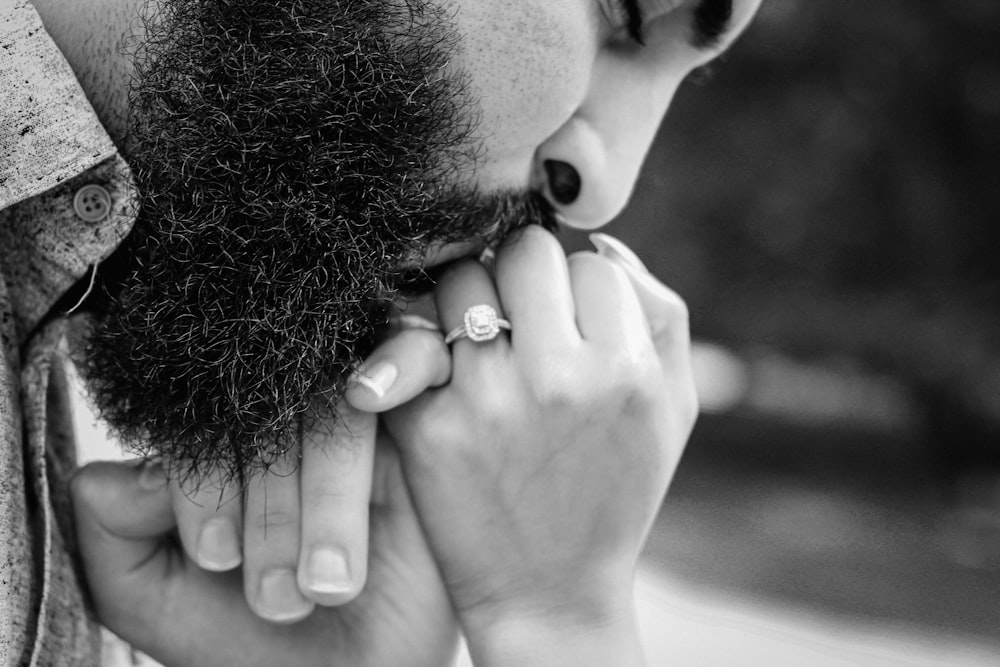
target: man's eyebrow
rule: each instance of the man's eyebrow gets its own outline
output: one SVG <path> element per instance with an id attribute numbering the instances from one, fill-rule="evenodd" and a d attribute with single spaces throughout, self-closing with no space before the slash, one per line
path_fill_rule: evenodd
<path id="1" fill-rule="evenodd" d="M 733 12 L 733 0 L 701 0 L 695 9 L 693 15 L 693 37 L 692 41 L 695 47 L 702 49 L 708 49 L 716 46 L 719 42 L 721 37 L 728 32 Z"/>

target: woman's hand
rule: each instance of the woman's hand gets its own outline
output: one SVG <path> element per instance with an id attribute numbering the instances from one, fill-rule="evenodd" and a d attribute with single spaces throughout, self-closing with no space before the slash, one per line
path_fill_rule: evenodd
<path id="1" fill-rule="evenodd" d="M 406 477 L 423 526 L 478 664 L 628 664 L 642 661 L 631 615 L 633 568 L 695 420 L 697 405 L 691 373 L 686 309 L 680 299 L 627 257 L 628 249 L 600 236 L 601 254 L 579 253 L 567 259 L 553 237 L 539 228 L 528 228 L 507 241 L 496 254 L 495 278 L 479 263 L 468 261 L 453 269 L 436 288 L 436 305 L 445 332 L 461 324 L 467 308 L 486 303 L 511 322 L 512 330 L 484 343 L 463 338 L 454 342 L 451 383 L 428 391 L 383 418 L 399 445 Z"/>

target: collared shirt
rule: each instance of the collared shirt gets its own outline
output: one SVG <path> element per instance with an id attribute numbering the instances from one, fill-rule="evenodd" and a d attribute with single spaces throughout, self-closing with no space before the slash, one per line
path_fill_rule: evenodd
<path id="1" fill-rule="evenodd" d="M 99 664 L 100 635 L 95 620 L 88 611 L 75 563 L 66 482 L 76 463 L 68 397 L 59 350 L 67 319 L 52 310 L 60 297 L 113 251 L 134 222 L 136 205 L 128 167 L 97 118 L 66 60 L 46 33 L 29 0 L 0 0 L 0 665 L 83 666 Z"/>

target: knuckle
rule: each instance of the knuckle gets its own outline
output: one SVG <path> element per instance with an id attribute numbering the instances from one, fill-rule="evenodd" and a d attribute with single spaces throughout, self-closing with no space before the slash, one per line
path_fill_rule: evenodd
<path id="1" fill-rule="evenodd" d="M 402 365 L 414 358 L 420 359 L 428 355 L 435 355 L 444 344 L 438 331 L 421 328 L 409 328 L 395 334 L 389 341 L 385 343 L 373 354 L 369 358 L 369 362 L 374 359 L 379 360 L 383 359 L 398 365 Z"/>
<path id="2" fill-rule="evenodd" d="M 75 472 L 69 482 L 69 492 L 75 507 L 93 507 L 97 505 L 106 485 L 101 481 L 95 473 L 95 464 L 89 464 Z"/>
<path id="3" fill-rule="evenodd" d="M 647 355 L 621 348 L 609 353 L 608 369 L 605 374 L 604 386 L 606 391 L 617 394 L 622 393 L 639 396 L 651 393 L 653 389 L 658 383 L 660 373 L 658 360 Z"/>
<path id="4" fill-rule="evenodd" d="M 93 462 L 76 471 L 69 481 L 68 490 L 74 507 L 95 516 L 103 515 L 108 508 L 117 507 L 121 504 L 120 495 L 123 484 L 132 485 L 138 481 L 133 477 L 135 468 L 129 464 L 106 462 Z"/>
<path id="5" fill-rule="evenodd" d="M 337 486 L 328 484 L 315 487 L 308 490 L 309 501 L 311 505 L 316 505 L 327 508 L 349 504 L 353 501 L 357 500 L 356 496 Z M 367 504 L 367 497 L 363 502 Z"/>
<path id="6" fill-rule="evenodd" d="M 283 531 L 291 528 L 298 529 L 299 523 L 299 513 L 290 507 L 278 506 L 271 507 L 270 502 L 268 507 L 259 512 L 255 512 L 248 520 L 251 527 L 262 534 L 267 534 L 274 530 Z"/>
<path id="7" fill-rule="evenodd" d="M 673 290 L 665 290 L 663 298 L 663 311 L 666 322 L 673 327 L 680 327 L 687 328 L 690 318 L 689 308 L 685 300 Z"/>
<path id="8" fill-rule="evenodd" d="M 429 375 L 435 376 L 442 372 L 450 376 L 451 368 L 451 353 L 440 332 L 425 330 L 413 330 L 411 335 L 415 337 L 413 353 L 407 358 L 423 360 L 430 371 Z"/>
<path id="9" fill-rule="evenodd" d="M 548 410 L 560 409 L 578 411 L 593 409 L 597 406 L 631 404 L 638 406 L 641 402 L 654 397 L 658 379 L 654 374 L 657 364 L 621 349 L 606 352 L 598 365 L 581 364 L 579 360 L 571 359 L 557 361 L 541 366 L 531 380 L 532 397 L 535 403 Z"/>
<path id="10" fill-rule="evenodd" d="M 625 382 L 615 387 L 611 402 L 618 406 L 619 412 L 632 418 L 641 418 L 654 413 L 659 406 L 658 396 L 646 385 L 634 382 Z"/>
<path id="11" fill-rule="evenodd" d="M 690 316 L 687 304 L 677 293 L 665 288 L 656 308 L 647 312 L 651 329 L 655 337 L 660 337 L 664 342 L 668 341 L 675 344 L 687 344 L 690 339 Z"/>
<path id="12" fill-rule="evenodd" d="M 608 388 L 610 400 L 617 401 L 622 412 L 638 418 L 646 418 L 657 415 L 662 411 L 665 392 L 661 369 L 656 362 L 647 361 L 634 357 L 629 357 L 620 362 L 620 371 L 612 376 Z"/>
<path id="13" fill-rule="evenodd" d="M 448 348 L 444 343 L 439 331 L 435 330 L 421 329 L 410 329 L 404 334 L 411 340 L 414 347 L 414 352 L 429 355 L 434 355 L 443 352 L 448 354 Z"/>

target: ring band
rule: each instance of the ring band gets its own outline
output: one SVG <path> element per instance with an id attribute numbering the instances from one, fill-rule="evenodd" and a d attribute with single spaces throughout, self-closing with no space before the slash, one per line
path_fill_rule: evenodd
<path id="1" fill-rule="evenodd" d="M 488 305 L 475 305 L 465 311 L 463 324 L 448 333 L 444 342 L 449 345 L 459 339 L 467 337 L 472 341 L 477 343 L 492 340 L 498 336 L 501 330 L 511 330 L 511 324 L 508 320 L 498 317 L 495 309 Z"/>

